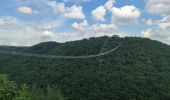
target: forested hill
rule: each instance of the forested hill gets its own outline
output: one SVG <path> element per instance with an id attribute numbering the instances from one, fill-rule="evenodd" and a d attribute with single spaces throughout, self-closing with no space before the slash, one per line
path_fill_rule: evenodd
<path id="1" fill-rule="evenodd" d="M 69 42 L 64 43 L 48 42 L 42 43 L 29 47 L 6 47 L 4 46 L 0 47 L 0 50 L 7 51 L 12 51 L 32 53 L 43 54 L 55 55 L 72 56 L 91 55 L 96 54 L 110 50 L 117 46 L 118 44 L 122 43 L 121 47 L 115 51 L 107 55 L 99 57 L 86 59 L 61 59 L 41 58 L 31 57 L 19 56 L 4 54 L 0 54 L 0 73 L 4 73 L 8 74 L 10 79 L 20 84 L 26 84 L 31 87 L 34 83 L 38 88 L 44 88 L 50 85 L 57 85 L 61 93 L 66 100 L 161 100 L 170 100 L 170 46 L 157 41 L 152 40 L 145 38 L 132 37 L 120 38 L 116 36 L 110 37 L 104 37 L 92 38 Z"/>

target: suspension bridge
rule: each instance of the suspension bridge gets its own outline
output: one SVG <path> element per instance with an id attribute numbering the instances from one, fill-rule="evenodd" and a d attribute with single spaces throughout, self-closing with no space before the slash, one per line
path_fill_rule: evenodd
<path id="1" fill-rule="evenodd" d="M 30 53 L 26 53 L 11 51 L 12 52 L 8 51 L 4 51 L 0 50 L 0 54 L 8 54 L 18 56 L 34 57 L 41 58 L 46 58 L 61 59 L 80 59 L 93 58 L 102 56 L 106 55 L 115 51 L 119 48 L 121 47 L 122 43 L 121 43 L 114 48 L 108 51 L 102 53 L 91 55 L 76 56 L 68 56 L 54 55 L 40 54 Z"/>

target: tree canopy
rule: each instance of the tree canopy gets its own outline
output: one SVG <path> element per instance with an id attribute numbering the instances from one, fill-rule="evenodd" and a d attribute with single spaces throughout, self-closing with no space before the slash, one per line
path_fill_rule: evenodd
<path id="1" fill-rule="evenodd" d="M 79 55 L 88 55 L 95 54 L 109 50 L 113 48 L 122 42 L 122 46 L 117 50 L 111 54 L 100 57 L 87 59 L 55 59 L 35 58 L 0 54 L 0 73 L 8 73 L 10 80 L 14 81 L 18 84 L 27 84 L 29 90 L 33 91 L 27 96 L 31 95 L 36 94 L 35 98 L 49 98 L 49 100 L 56 97 L 61 99 L 70 100 L 161 100 L 169 100 L 170 98 L 170 46 L 166 44 L 146 38 L 131 37 L 121 38 L 116 36 L 108 37 L 103 37 L 93 38 L 63 43 L 59 43 L 49 42 L 38 44 L 34 46 L 30 47 L 0 47 L 0 50 L 17 50 L 21 52 L 29 52 L 41 54 L 70 55 L 78 56 Z M 27 94 L 27 92 L 23 92 L 28 88 L 24 88 L 22 93 L 18 96 Z M 16 88 L 11 88 L 13 92 Z M 49 91 L 54 91 L 54 94 L 53 94 Z M 48 97 L 48 93 L 50 93 L 50 97 Z M 45 97 L 41 97 L 42 93 Z M 13 93 L 9 95 L 13 96 Z M 54 95 L 58 94 L 58 96 Z"/>

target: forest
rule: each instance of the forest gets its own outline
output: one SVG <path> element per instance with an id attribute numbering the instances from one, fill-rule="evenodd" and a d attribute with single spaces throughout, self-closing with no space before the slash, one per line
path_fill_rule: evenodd
<path id="1" fill-rule="evenodd" d="M 4 46 L 0 46 L 0 51 L 11 51 L 32 53 L 41 54 L 72 56 L 90 55 L 97 54 L 103 52 L 108 51 L 115 47 L 122 42 L 122 46 L 115 51 L 109 54 L 100 57 L 84 59 L 61 59 L 43 58 L 20 56 L 0 53 L 0 100 L 162 100 L 170 100 L 170 45 L 165 44 L 158 41 L 152 40 L 148 38 L 132 37 L 124 37 L 124 38 L 116 36 L 108 37 L 107 35 L 102 37 L 92 37 L 92 38 L 75 41 L 65 42 L 67 43 L 48 42 L 40 43 L 36 45 L 28 47 L 20 47 Z"/>

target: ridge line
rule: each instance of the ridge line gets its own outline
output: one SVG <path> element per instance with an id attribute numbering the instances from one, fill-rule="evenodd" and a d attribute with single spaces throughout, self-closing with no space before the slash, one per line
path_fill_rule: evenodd
<path id="1" fill-rule="evenodd" d="M 28 53 L 24 53 L 12 51 L 13 52 L 1 51 L 0 49 L 0 53 L 3 54 L 9 54 L 19 56 L 35 57 L 43 58 L 47 58 L 60 59 L 78 59 L 93 58 L 103 56 L 115 51 L 116 50 L 120 47 L 121 47 L 122 43 L 119 44 L 119 45 L 112 49 L 108 51 L 101 53 L 92 55 L 82 56 L 67 56 L 53 55 L 39 54 Z"/>

